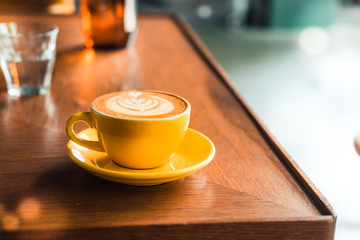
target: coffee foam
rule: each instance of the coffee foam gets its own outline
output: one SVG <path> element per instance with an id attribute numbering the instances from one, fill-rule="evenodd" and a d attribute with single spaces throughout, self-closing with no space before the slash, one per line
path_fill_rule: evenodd
<path id="1" fill-rule="evenodd" d="M 176 115 L 185 111 L 187 107 L 187 103 L 180 98 L 170 94 L 160 92 L 142 91 L 124 91 L 122 92 L 117 92 L 104 95 L 97 98 L 92 104 L 93 108 L 98 111 L 111 116 L 129 118 L 138 119 L 164 118 Z"/>

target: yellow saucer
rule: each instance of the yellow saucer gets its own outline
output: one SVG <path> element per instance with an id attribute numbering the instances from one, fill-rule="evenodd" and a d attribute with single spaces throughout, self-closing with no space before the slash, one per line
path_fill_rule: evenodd
<path id="1" fill-rule="evenodd" d="M 196 171 L 204 167 L 211 162 L 215 154 L 215 146 L 209 138 L 199 132 L 192 129 L 188 129 L 183 142 L 179 149 L 174 154 L 170 159 L 168 163 L 163 166 L 157 168 L 142 170 L 131 169 L 122 167 L 116 164 L 110 159 L 109 160 L 107 153 L 95 151 L 82 147 L 70 140 L 67 145 L 68 154 L 72 160 L 72 161 L 92 174 L 104 179 L 129 185 L 145 186 L 156 185 L 176 180 L 183 178 Z M 81 137 L 88 140 L 97 140 L 96 132 L 89 127 L 78 134 Z"/>

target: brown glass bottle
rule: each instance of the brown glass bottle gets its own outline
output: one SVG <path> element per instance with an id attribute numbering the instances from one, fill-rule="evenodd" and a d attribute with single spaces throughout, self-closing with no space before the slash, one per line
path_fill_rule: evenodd
<path id="1" fill-rule="evenodd" d="M 137 19 L 136 0 L 81 0 L 81 6 L 80 10 L 82 31 L 84 36 L 84 42 L 86 47 L 114 48 L 115 47 L 124 47 L 132 41 L 137 29 Z"/>

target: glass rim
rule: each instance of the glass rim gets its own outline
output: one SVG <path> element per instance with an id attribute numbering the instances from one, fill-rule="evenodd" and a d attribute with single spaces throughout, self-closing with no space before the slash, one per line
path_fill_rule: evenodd
<path id="1" fill-rule="evenodd" d="M 36 22 L 19 22 L 11 21 L 9 22 L 0 22 L 0 28 L 4 25 L 8 28 L 8 30 L 11 25 L 21 26 L 36 27 L 36 26 L 46 28 L 43 31 L 23 33 L 22 32 L 18 33 L 4 33 L 0 31 L 0 37 L 35 37 L 50 36 L 54 34 L 56 35 L 59 31 L 59 27 L 57 25 L 53 24 L 44 23 Z"/>

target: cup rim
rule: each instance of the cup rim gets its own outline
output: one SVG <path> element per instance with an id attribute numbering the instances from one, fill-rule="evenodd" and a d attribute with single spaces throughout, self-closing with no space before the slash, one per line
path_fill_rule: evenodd
<path id="1" fill-rule="evenodd" d="M 59 28 L 57 25 L 49 23 L 31 22 L 24 22 L 20 21 L 20 22 L 11 21 L 9 22 L 0 22 L 0 28 L 3 23 L 8 29 L 12 24 L 19 25 L 26 25 L 30 27 L 39 26 L 48 27 L 48 30 L 38 32 L 22 33 L 4 33 L 0 32 L 0 36 L 5 37 L 35 37 L 50 36 L 59 32 Z"/>
<path id="2" fill-rule="evenodd" d="M 91 103 L 90 108 L 96 113 L 103 116 L 112 118 L 116 119 L 132 121 L 153 121 L 170 120 L 184 115 L 190 112 L 191 108 L 189 101 L 182 97 L 178 95 L 164 91 L 156 90 L 136 90 L 134 89 L 133 91 L 140 91 L 151 92 L 162 93 L 174 96 L 181 99 L 182 100 L 186 103 L 187 107 L 184 111 L 175 115 L 166 117 L 150 118 L 134 118 L 120 117 L 107 114 L 104 113 L 97 110 L 93 107 L 93 102 L 96 100 L 94 99 Z M 126 91 L 131 91 L 133 90 L 123 90 Z M 98 96 L 99 97 L 103 95 Z M 117 91 L 120 92 L 122 91 Z M 107 94 L 102 94 L 105 95 Z"/>

